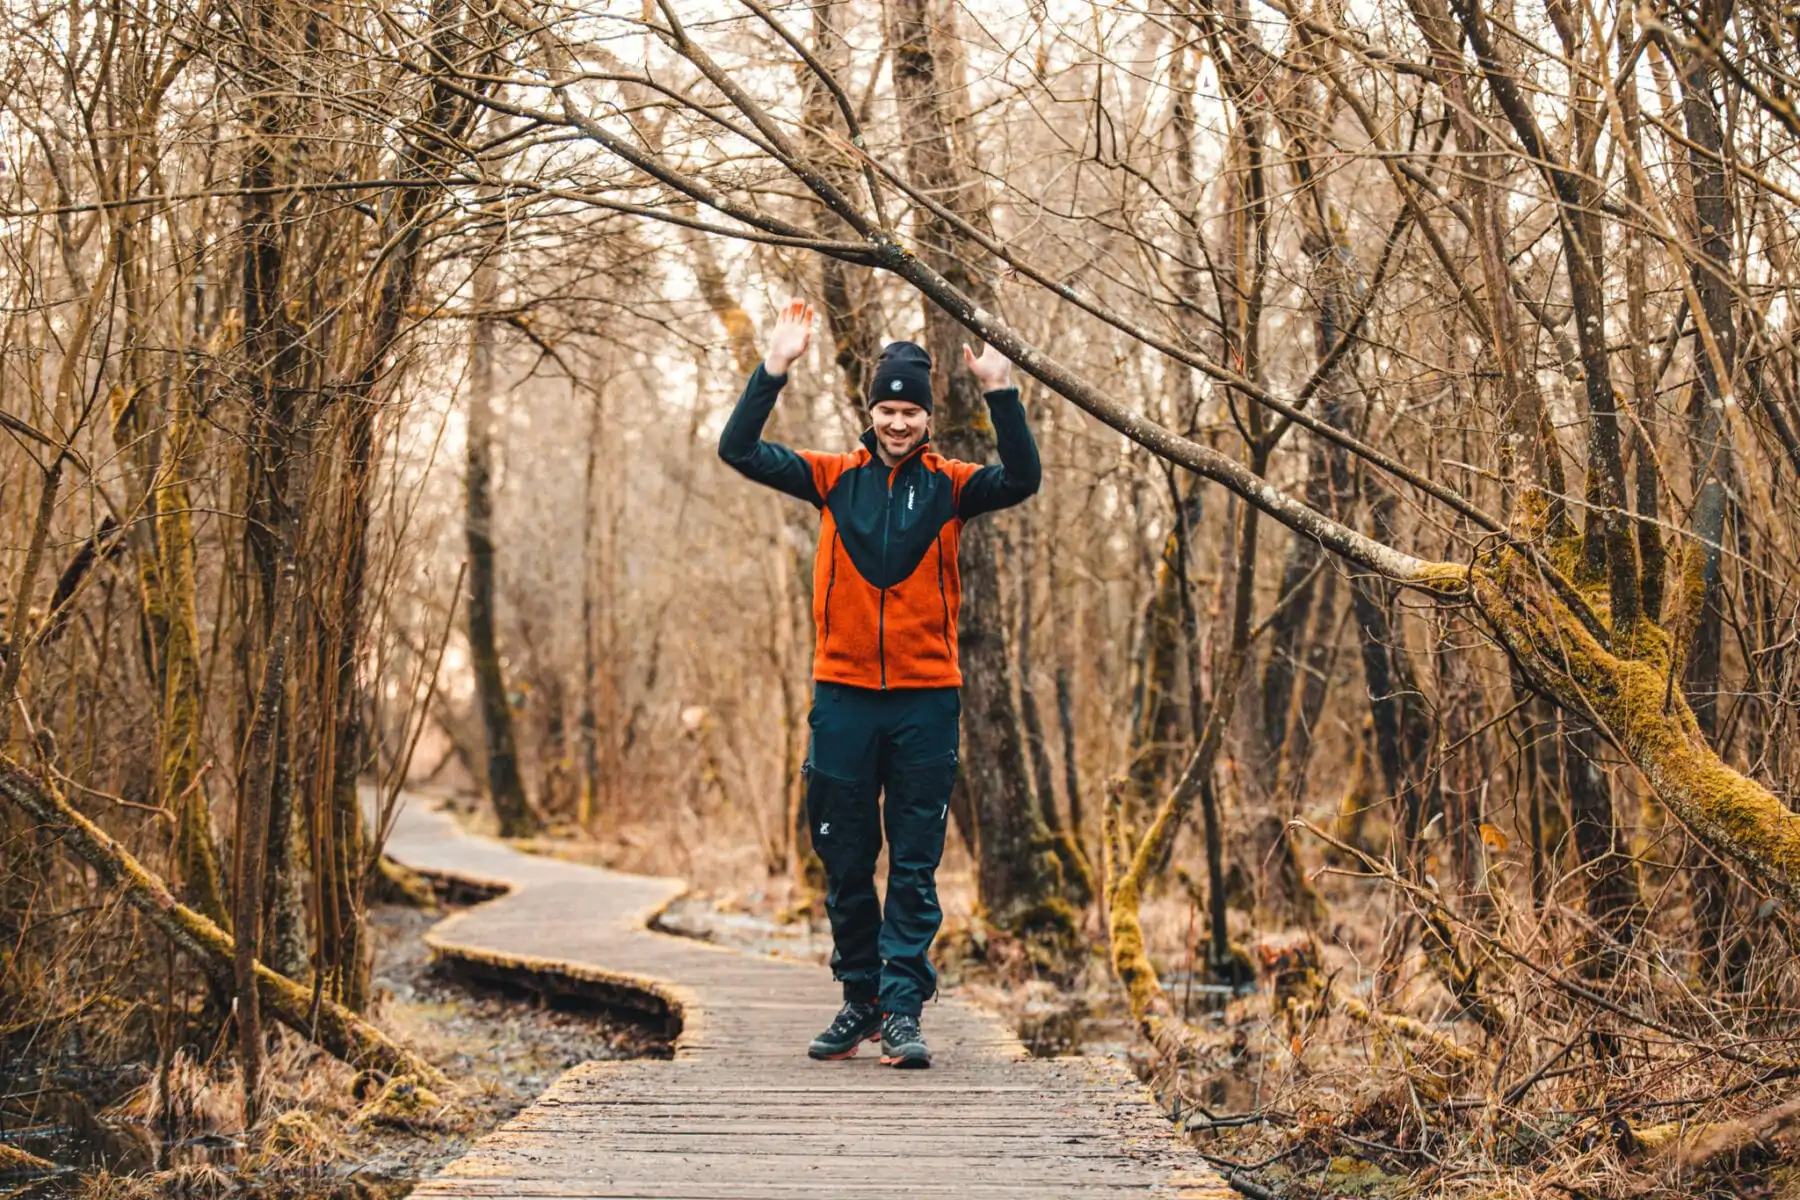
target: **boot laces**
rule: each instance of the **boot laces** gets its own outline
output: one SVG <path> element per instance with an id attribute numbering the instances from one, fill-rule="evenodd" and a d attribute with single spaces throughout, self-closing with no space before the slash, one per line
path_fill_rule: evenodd
<path id="1" fill-rule="evenodd" d="M 843 1006 L 830 1027 L 832 1033 L 841 1036 L 850 1032 L 865 1022 L 873 1009 L 873 1005 L 849 1000 Z"/>
<path id="2" fill-rule="evenodd" d="M 889 1042 L 898 1044 L 920 1040 L 922 1036 L 918 1020 L 910 1015 L 900 1014 L 892 1014 L 887 1017 L 884 1033 Z"/>

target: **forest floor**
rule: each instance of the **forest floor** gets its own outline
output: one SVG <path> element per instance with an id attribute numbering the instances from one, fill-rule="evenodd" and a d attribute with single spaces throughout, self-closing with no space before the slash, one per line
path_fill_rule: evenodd
<path id="1" fill-rule="evenodd" d="M 156 1104 L 156 1083 L 147 1067 L 46 1091 L 33 1110 L 7 1114 L 0 1143 L 76 1168 L 63 1176 L 9 1184 L 0 1175 L 0 1196 L 18 1200 L 147 1200 L 151 1197 L 255 1196 L 268 1200 L 390 1200 L 467 1150 L 477 1138 L 530 1103 L 570 1067 L 587 1060 L 666 1054 L 668 1048 L 640 1027 L 602 1012 L 453 976 L 433 961 L 422 936 L 454 908 L 431 910 L 380 904 L 370 915 L 376 944 L 374 1018 L 457 1082 L 459 1091 L 404 1121 L 366 1111 L 367 1081 L 287 1036 L 271 1059 L 273 1115 L 257 1152 L 243 1148 L 240 1094 L 234 1078 L 181 1061 L 172 1090 L 183 1118 L 176 1138 L 164 1139 L 146 1117 Z M 33 1090 L 14 1078 L 7 1092 Z"/>

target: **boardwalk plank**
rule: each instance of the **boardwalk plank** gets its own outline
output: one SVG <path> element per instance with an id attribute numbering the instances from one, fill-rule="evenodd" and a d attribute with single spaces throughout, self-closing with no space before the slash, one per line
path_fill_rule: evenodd
<path id="1" fill-rule="evenodd" d="M 829 974 L 817 968 L 652 932 L 646 924 L 684 885 L 522 854 L 492 840 L 465 835 L 427 799 L 413 796 L 403 808 L 387 850 L 407 866 L 509 889 L 499 898 L 447 918 L 426 937 L 435 954 L 475 970 L 545 976 L 679 1023 L 674 1059 L 582 1064 L 561 1078 L 538 1100 L 413 1194 L 443 1200 L 626 1198 L 649 1200 L 798 1200 L 874 1196 L 1084 1199 L 1136 1195 L 1222 1200 L 1232 1193 L 1174 1138 L 1136 1080 L 1116 1062 L 1092 1059 L 1034 1060 L 997 1017 L 954 998 L 929 1005 L 923 1019 L 939 1060 L 930 1072 L 898 1072 L 878 1067 L 872 1045 L 846 1063 L 814 1063 L 804 1057 L 805 1041 L 828 1022 L 840 1000 Z"/>

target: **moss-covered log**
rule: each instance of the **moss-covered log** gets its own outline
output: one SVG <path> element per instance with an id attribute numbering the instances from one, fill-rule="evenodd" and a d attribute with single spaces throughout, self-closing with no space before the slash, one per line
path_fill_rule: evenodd
<path id="1" fill-rule="evenodd" d="M 1164 994 L 1159 977 L 1149 957 L 1141 922 L 1141 888 L 1135 874 L 1128 869 L 1111 887 L 1109 934 L 1114 974 L 1126 990 L 1133 1021 L 1146 1040 L 1164 1057 L 1177 1062 L 1193 1056 L 1197 1036 L 1189 1025 L 1176 1015 Z"/>
<path id="2" fill-rule="evenodd" d="M 1570 711 L 1589 716 L 1608 732 L 1665 806 L 1712 851 L 1741 865 L 1748 875 L 1791 904 L 1800 905 L 1800 818 L 1768 790 L 1725 764 L 1708 743 L 1672 674 L 1679 668 L 1669 633 L 1643 620 L 1612 634 L 1612 648 L 1605 647 L 1536 579 L 1536 572 L 1508 553 L 1495 570 L 1481 569 L 1470 574 L 1469 594 L 1478 613 L 1536 687 Z"/>
<path id="3" fill-rule="evenodd" d="M 1381 1011 L 1352 996 L 1333 992 L 1333 999 L 1336 1009 L 1356 1022 L 1415 1048 L 1423 1048 L 1440 1058 L 1444 1067 L 1454 1070 L 1466 1068 L 1480 1061 L 1480 1055 L 1411 1017 Z"/>
<path id="4" fill-rule="evenodd" d="M 54 1174 L 61 1170 L 56 1163 L 0 1142 L 0 1179 L 8 1178 L 19 1179 Z"/>
<path id="5" fill-rule="evenodd" d="M 1678 1166 L 1684 1174 L 1724 1166 L 1754 1151 L 1770 1148 L 1777 1138 L 1791 1138 L 1800 1124 L 1800 1099 L 1791 1098 L 1761 1112 L 1726 1121 L 1709 1123 L 1680 1120 L 1644 1127 L 1630 1127 L 1620 1139 L 1627 1154 L 1647 1156 L 1658 1164 Z"/>
<path id="6" fill-rule="evenodd" d="M 165 883 L 121 845 L 67 802 L 59 793 L 8 758 L 0 757 L 0 796 L 39 825 L 41 830 L 58 838 L 108 886 L 119 888 L 124 898 L 225 992 L 233 990 L 234 939 L 207 918 L 177 901 Z M 392 1075 L 411 1074 L 438 1087 L 445 1084 L 438 1070 L 341 1005 L 323 998 L 314 1011 L 312 991 L 258 963 L 254 966 L 262 1010 L 341 1060 L 359 1067 L 373 1067 Z"/>

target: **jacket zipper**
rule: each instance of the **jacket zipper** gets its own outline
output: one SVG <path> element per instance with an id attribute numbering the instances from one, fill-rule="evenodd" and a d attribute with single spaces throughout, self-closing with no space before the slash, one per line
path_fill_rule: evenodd
<path id="1" fill-rule="evenodd" d="M 884 578 L 887 574 L 889 563 L 889 548 L 893 487 L 899 468 L 897 464 L 889 473 L 884 509 L 883 541 L 881 567 Z M 887 687 L 885 665 L 885 601 L 888 588 L 884 586 L 880 591 L 878 626 L 878 656 L 880 671 L 880 686 L 884 691 Z"/>
<path id="2" fill-rule="evenodd" d="M 884 578 L 887 574 L 889 563 L 889 547 L 894 486 L 899 471 L 915 458 L 923 453 L 929 443 L 921 442 L 919 446 L 891 468 L 887 479 L 884 506 L 883 539 L 881 565 Z M 878 618 L 878 656 L 880 676 L 880 688 L 885 691 L 887 687 L 885 664 L 885 604 L 888 588 L 880 588 Z M 940 550 L 940 573 L 941 569 L 941 554 Z"/>
<path id="3" fill-rule="evenodd" d="M 836 562 L 836 552 L 838 541 L 838 535 L 834 528 L 830 553 L 830 563 L 828 575 L 828 581 L 824 604 L 824 621 L 823 642 L 826 647 L 830 646 L 830 601 L 835 584 Z"/>

